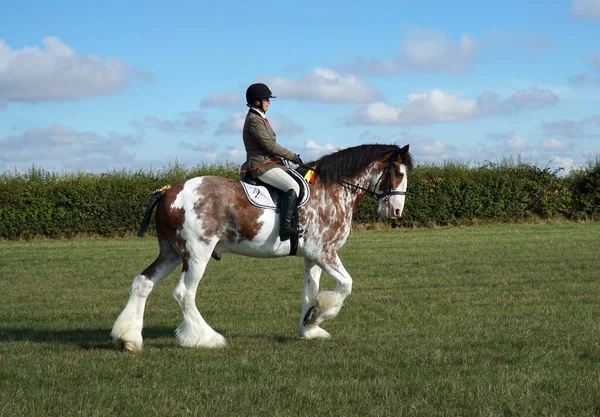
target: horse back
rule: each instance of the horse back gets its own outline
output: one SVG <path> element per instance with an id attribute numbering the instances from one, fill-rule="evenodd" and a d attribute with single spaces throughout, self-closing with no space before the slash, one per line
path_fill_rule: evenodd
<path id="1" fill-rule="evenodd" d="M 259 219 L 264 211 L 249 203 L 239 181 L 222 177 L 210 176 L 193 178 L 173 186 L 165 191 L 157 206 L 155 219 L 157 234 L 170 240 L 176 240 L 187 234 L 191 234 L 203 241 L 225 238 L 232 243 L 242 240 L 252 240 L 258 233 L 262 225 Z"/>

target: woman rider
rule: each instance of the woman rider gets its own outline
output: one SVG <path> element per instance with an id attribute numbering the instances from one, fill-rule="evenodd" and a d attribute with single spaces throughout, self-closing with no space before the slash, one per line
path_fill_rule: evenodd
<path id="1" fill-rule="evenodd" d="M 295 164 L 301 164 L 302 161 L 298 155 L 276 143 L 276 136 L 265 115 L 268 109 L 271 98 L 275 98 L 267 85 L 260 83 L 249 85 L 246 92 L 246 99 L 249 109 L 243 128 L 243 139 L 247 155 L 246 162 L 253 178 L 257 179 L 282 191 L 284 195 L 280 210 L 280 239 L 284 241 L 303 232 L 301 228 L 292 228 L 292 217 L 296 206 L 296 202 L 299 192 L 299 186 L 293 178 L 285 172 L 289 169 L 283 163 L 282 158 L 290 161 Z"/>

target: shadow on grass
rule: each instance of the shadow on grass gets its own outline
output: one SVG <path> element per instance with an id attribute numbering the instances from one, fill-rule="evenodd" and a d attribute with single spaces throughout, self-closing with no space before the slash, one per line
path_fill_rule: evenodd
<path id="1" fill-rule="evenodd" d="M 225 336 L 231 339 L 237 339 L 260 340 L 269 340 L 278 343 L 282 344 L 294 342 L 300 340 L 296 337 L 293 337 L 285 335 L 277 334 L 260 334 L 238 333 L 231 333 Z"/>
<path id="2" fill-rule="evenodd" d="M 110 336 L 111 328 L 95 329 L 83 329 L 61 330 L 22 328 L 0 328 L 0 343 L 28 341 L 28 342 L 49 343 L 58 343 L 77 346 L 83 349 L 108 349 L 113 350 L 117 349 Z M 294 342 L 298 340 L 296 337 L 278 334 L 262 334 L 233 333 L 224 335 L 229 339 L 270 340 L 273 342 L 283 344 Z M 175 341 L 174 327 L 169 327 L 160 326 L 158 327 L 150 327 L 144 328 L 143 333 L 144 340 L 148 342 L 156 339 L 167 338 L 171 338 Z M 156 340 L 153 345 L 157 346 Z"/>
<path id="3" fill-rule="evenodd" d="M 25 341 L 38 342 L 59 343 L 77 346 L 83 349 L 117 349 L 113 343 L 110 335 L 111 329 L 107 328 L 101 329 L 83 329 L 61 330 L 21 328 L 0 328 L 0 343 Z M 174 328 L 168 327 L 151 327 L 143 329 L 144 338 L 149 338 L 174 337 Z"/>

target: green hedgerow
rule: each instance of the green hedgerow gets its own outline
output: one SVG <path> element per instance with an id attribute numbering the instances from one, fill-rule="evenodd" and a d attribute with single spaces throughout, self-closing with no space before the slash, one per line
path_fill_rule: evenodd
<path id="1" fill-rule="evenodd" d="M 575 220 L 600 219 L 600 158 L 586 167 L 561 177 L 560 171 L 506 159 L 498 163 L 488 163 L 474 167 L 454 162 L 447 162 L 442 165 L 422 165 L 410 172 L 404 219 L 392 221 L 393 226 L 417 226 L 463 224 L 471 222 L 562 218 Z M 115 171 L 98 174 L 82 172 L 58 175 L 35 166 L 23 173 L 5 173 L 0 176 L 0 238 L 30 238 L 38 236 L 57 237 L 68 237 L 86 234 L 106 236 L 120 236 L 133 233 L 137 228 L 147 205 L 149 193 L 166 184 L 175 184 L 196 176 L 215 175 L 236 179 L 238 175 L 238 166 L 234 164 L 216 165 L 200 165 L 190 169 L 176 163 L 161 170 Z M 353 222 L 367 224 L 379 221 L 377 210 L 378 202 L 374 197 L 366 196 L 355 213 Z"/>

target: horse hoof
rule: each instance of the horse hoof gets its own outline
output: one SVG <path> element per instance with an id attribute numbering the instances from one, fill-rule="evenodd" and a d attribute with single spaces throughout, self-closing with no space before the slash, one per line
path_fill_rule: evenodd
<path id="1" fill-rule="evenodd" d="M 308 326 L 310 327 L 304 329 L 302 336 L 299 338 L 307 340 L 316 339 L 329 339 L 331 336 L 327 331 L 323 329 L 318 326 Z"/>
<path id="2" fill-rule="evenodd" d="M 127 341 L 127 342 L 124 343 L 124 349 L 130 351 L 137 351 L 138 349 L 136 345 L 132 342 Z"/>
<path id="3" fill-rule="evenodd" d="M 114 342 L 118 349 L 124 351 L 128 351 L 133 352 L 141 350 L 141 347 L 138 347 L 134 342 L 128 341 L 118 340 L 114 340 Z"/>

